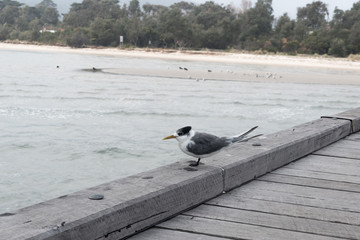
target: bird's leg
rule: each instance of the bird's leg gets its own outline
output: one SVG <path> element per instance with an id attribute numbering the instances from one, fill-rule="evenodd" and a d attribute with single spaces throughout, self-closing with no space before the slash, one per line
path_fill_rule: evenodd
<path id="1" fill-rule="evenodd" d="M 199 165 L 201 158 L 198 158 L 198 159 L 197 163 L 192 163 L 188 166 L 194 166 L 194 167 Z"/>

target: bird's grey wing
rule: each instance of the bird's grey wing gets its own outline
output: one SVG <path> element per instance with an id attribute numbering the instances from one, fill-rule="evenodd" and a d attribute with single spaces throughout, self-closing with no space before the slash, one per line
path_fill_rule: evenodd
<path id="1" fill-rule="evenodd" d="M 229 143 L 226 138 L 220 138 L 214 135 L 205 133 L 196 133 L 191 140 L 196 144 L 191 144 L 187 146 L 188 150 L 193 153 L 197 155 L 202 155 L 211 153 L 219 150 L 224 147 L 229 145 Z"/>

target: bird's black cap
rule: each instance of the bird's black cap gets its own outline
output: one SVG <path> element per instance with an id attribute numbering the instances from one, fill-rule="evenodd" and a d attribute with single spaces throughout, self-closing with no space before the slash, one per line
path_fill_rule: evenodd
<path id="1" fill-rule="evenodd" d="M 192 128 L 191 126 L 188 126 L 181 128 L 176 131 L 179 136 L 184 135 L 189 133 Z"/>

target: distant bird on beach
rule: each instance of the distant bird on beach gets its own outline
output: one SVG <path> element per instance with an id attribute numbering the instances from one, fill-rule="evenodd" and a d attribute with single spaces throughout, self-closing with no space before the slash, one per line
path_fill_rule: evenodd
<path id="1" fill-rule="evenodd" d="M 189 165 L 192 166 L 198 166 L 202 158 L 210 157 L 225 147 L 232 145 L 234 143 L 240 142 L 244 142 L 256 137 L 261 136 L 261 134 L 249 137 L 246 136 L 254 130 L 259 126 L 256 126 L 245 132 L 237 136 L 231 137 L 218 137 L 214 135 L 207 133 L 197 132 L 193 130 L 191 126 L 187 126 L 177 130 L 175 133 L 162 139 L 165 140 L 175 138 L 178 142 L 180 148 L 184 153 L 194 157 L 198 158 L 197 162 Z"/>
<path id="2" fill-rule="evenodd" d="M 178 68 L 181 70 L 184 68 L 180 67 Z"/>
<path id="3" fill-rule="evenodd" d="M 186 68 L 182 68 L 187 71 L 189 70 Z"/>
<path id="4" fill-rule="evenodd" d="M 212 72 L 212 70 L 208 70 L 208 72 Z"/>

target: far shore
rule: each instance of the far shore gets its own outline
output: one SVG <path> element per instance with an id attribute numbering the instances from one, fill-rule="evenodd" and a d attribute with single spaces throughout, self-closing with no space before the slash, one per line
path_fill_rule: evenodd
<path id="1" fill-rule="evenodd" d="M 209 73 L 195 70 L 189 71 L 180 71 L 177 69 L 165 69 L 160 72 L 156 70 L 144 68 L 140 69 L 136 67 L 127 69 L 104 69 L 104 72 L 115 74 L 136 75 L 167 77 L 188 78 L 196 80 L 220 80 L 268 82 L 302 83 L 323 84 L 360 85 L 360 60 L 354 60 L 347 58 L 339 58 L 319 56 L 311 56 L 307 55 L 303 56 L 273 55 L 258 54 L 218 51 L 200 51 L 161 49 L 131 49 L 109 48 L 74 48 L 57 46 L 5 43 L 0 41 L 0 50 L 26 51 L 59 53 L 87 54 L 126 57 L 188 61 L 212 62 L 223 64 L 250 64 L 274 66 L 284 67 L 284 71 L 280 71 L 277 73 L 261 73 L 243 72 L 236 74 L 230 74 L 222 71 Z M 297 68 L 304 68 L 304 71 L 300 70 L 301 74 L 295 72 L 287 71 L 286 67 Z M 308 68 L 317 68 L 322 70 L 318 72 L 305 70 Z M 341 74 L 330 74 L 331 69 L 339 72 Z M 330 73 L 326 73 L 328 68 Z"/>
<path id="2" fill-rule="evenodd" d="M 152 49 L 148 48 L 140 49 L 101 48 L 74 48 L 59 46 L 42 45 L 22 44 L 17 44 L 0 42 L 0 50 L 38 51 L 49 52 L 59 52 L 83 54 L 90 54 L 133 57 L 152 58 L 193 61 L 213 62 L 226 63 L 236 63 L 240 64 L 244 63 L 249 64 L 276 65 L 306 67 L 314 67 L 344 69 L 349 69 L 360 70 L 360 60 L 352 60 L 345 58 L 326 57 L 305 55 L 306 56 L 295 56 L 283 55 L 239 53 L 220 51 L 216 52 L 212 51 L 195 51 L 185 50 L 187 51 L 164 49 Z"/>

